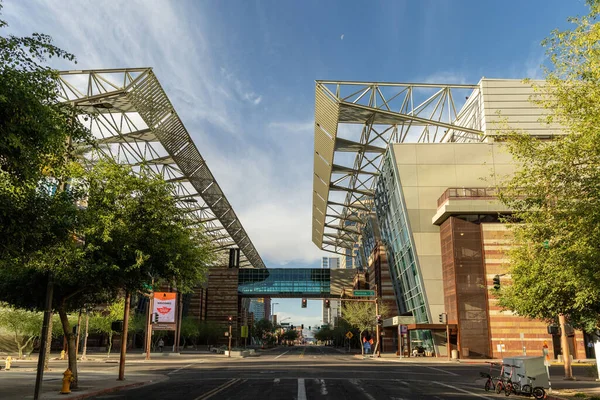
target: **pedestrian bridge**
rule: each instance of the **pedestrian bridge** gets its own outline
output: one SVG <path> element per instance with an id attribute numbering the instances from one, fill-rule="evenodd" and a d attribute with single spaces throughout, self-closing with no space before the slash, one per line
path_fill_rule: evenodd
<path id="1" fill-rule="evenodd" d="M 238 276 L 238 295 L 244 297 L 320 298 L 339 297 L 345 289 L 352 290 L 354 278 L 356 274 L 356 269 L 344 269 L 300 268 L 270 268 L 266 269 L 250 268 L 240 268 Z"/>

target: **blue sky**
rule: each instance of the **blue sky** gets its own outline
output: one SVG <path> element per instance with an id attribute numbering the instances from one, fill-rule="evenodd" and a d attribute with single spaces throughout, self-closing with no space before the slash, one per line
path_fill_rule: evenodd
<path id="1" fill-rule="evenodd" d="M 494 1 L 467 0 L 393 1 L 370 2 L 358 1 L 163 1 L 5 0 L 3 14 L 10 26 L 9 32 L 20 35 L 41 32 L 51 35 L 59 46 L 75 54 L 79 62 L 77 66 L 62 63 L 54 66 L 61 69 L 87 69 L 129 67 L 152 67 L 261 255 L 268 266 L 318 267 L 322 253 L 311 242 L 314 83 L 315 79 L 450 83 L 475 83 L 483 76 L 494 78 L 543 77 L 538 66 L 545 61 L 540 42 L 554 28 L 567 28 L 566 17 L 586 13 L 584 0 Z M 300 309 L 300 300 L 281 300 L 276 308 L 281 319 L 291 315 L 294 324 L 319 325 L 322 303 L 311 301 L 307 309 Z"/>

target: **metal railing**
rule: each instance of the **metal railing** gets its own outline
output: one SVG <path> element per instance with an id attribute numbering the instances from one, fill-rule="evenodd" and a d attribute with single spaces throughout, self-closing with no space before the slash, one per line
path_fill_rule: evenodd
<path id="1" fill-rule="evenodd" d="M 448 188 L 437 201 L 438 209 L 445 202 L 451 198 L 472 199 L 493 199 L 497 198 L 498 194 L 498 188 Z"/>

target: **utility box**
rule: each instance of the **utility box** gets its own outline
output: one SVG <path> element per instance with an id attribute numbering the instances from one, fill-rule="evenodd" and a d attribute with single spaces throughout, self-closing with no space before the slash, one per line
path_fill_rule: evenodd
<path id="1" fill-rule="evenodd" d="M 541 386 L 539 387 L 549 388 L 549 382 L 543 356 L 519 356 L 517 357 L 504 358 L 502 363 L 507 364 L 515 365 L 514 372 L 512 378 L 512 382 L 519 382 L 522 386 L 529 383 L 534 387 Z M 530 382 L 527 378 L 522 378 L 517 375 L 518 374 L 535 378 L 534 382 Z M 505 366 L 505 376 L 509 376 L 511 371 L 510 367 Z"/>

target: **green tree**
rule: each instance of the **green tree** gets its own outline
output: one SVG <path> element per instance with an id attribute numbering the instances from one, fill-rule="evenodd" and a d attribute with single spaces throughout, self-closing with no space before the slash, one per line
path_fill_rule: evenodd
<path id="1" fill-rule="evenodd" d="M 266 319 L 262 319 L 254 323 L 253 331 L 255 339 L 263 344 L 266 340 L 268 342 L 271 337 L 275 331 L 275 328 L 272 322 Z"/>
<path id="2" fill-rule="evenodd" d="M 181 327 L 180 334 L 183 341 L 183 347 L 184 349 L 188 341 L 192 342 L 195 347 L 196 341 L 200 334 L 200 325 L 196 318 L 191 317 L 187 317 L 183 317 L 181 321 Z"/>
<path id="3" fill-rule="evenodd" d="M 297 337 L 299 336 L 297 331 L 294 329 L 288 329 L 283 333 L 282 338 L 284 340 L 291 342 L 292 342 L 299 338 Z"/>
<path id="4" fill-rule="evenodd" d="M 349 325 L 358 329 L 359 333 L 359 338 L 362 338 L 364 332 L 375 327 L 376 323 L 376 308 L 374 303 L 368 302 L 345 302 L 345 303 L 342 309 L 342 315 Z M 386 315 L 388 311 L 384 305 L 379 305 L 379 313 L 382 315 Z M 364 355 L 364 349 L 361 345 L 361 349 Z"/>
<path id="5" fill-rule="evenodd" d="M 212 344 L 216 344 L 219 337 L 223 336 L 224 328 L 214 321 L 202 321 L 199 325 L 199 333 L 198 331 L 199 340 L 204 342 L 206 345 Z"/>
<path id="6" fill-rule="evenodd" d="M 19 360 L 23 358 L 23 351 L 28 349 L 29 355 L 33 349 L 33 343 L 35 339 L 39 337 L 41 331 L 43 315 L 38 312 L 33 312 L 4 305 L 0 305 L 0 326 L 10 332 L 12 336 L 18 351 Z"/>
<path id="7" fill-rule="evenodd" d="M 120 297 L 120 299 L 110 304 L 102 311 L 95 312 L 90 316 L 89 323 L 89 331 L 108 335 L 107 358 L 109 357 L 112 349 L 112 342 L 113 336 L 116 332 L 112 329 L 112 323 L 118 321 L 122 320 L 124 311 L 125 303 L 124 299 Z M 135 332 L 139 327 L 134 324 L 130 324 L 128 332 Z"/>
<path id="8" fill-rule="evenodd" d="M 600 327 L 600 225 L 600 111 L 600 23 L 596 22 L 600 11 L 600 3 L 596 0 L 588 0 L 590 14 L 580 18 L 570 18 L 575 28 L 564 31 L 555 30 L 543 43 L 552 64 L 546 71 L 546 83 L 537 87 L 536 101 L 549 111 L 548 120 L 561 124 L 566 135 L 552 141 L 542 141 L 527 135 L 512 133 L 507 134 L 508 149 L 519 166 L 513 177 L 502 185 L 500 199 L 514 211 L 511 227 L 516 245 L 509 253 L 511 284 L 504 284 L 498 294 L 500 305 L 521 315 L 553 322 L 562 313 L 572 325 L 591 331 Z"/>

